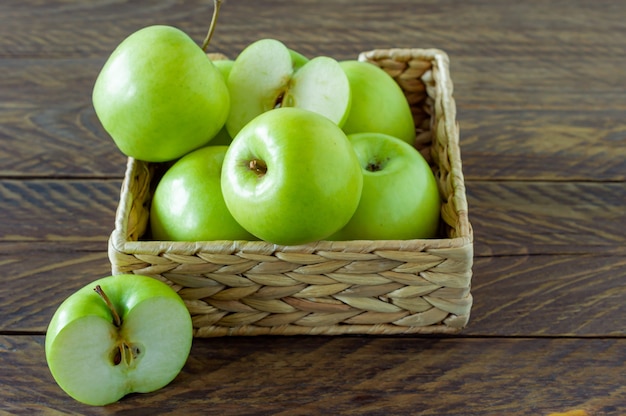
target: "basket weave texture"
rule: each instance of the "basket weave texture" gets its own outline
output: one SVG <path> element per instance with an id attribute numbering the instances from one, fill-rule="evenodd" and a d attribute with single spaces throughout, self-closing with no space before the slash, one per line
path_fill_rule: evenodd
<path id="1" fill-rule="evenodd" d="M 431 239 L 364 241 L 324 241 L 298 246 L 281 246 L 261 241 L 170 242 L 147 240 L 151 194 L 165 166 L 129 158 L 113 230 L 109 242 L 109 256 L 114 274 L 131 273 L 147 275 L 166 282 L 180 294 L 191 313 L 196 337 L 211 337 L 231 335 L 368 334 L 456 333 L 467 325 L 472 304 L 471 285 L 473 254 L 473 234 L 469 219 L 459 145 L 459 135 L 448 56 L 437 49 L 379 49 L 361 53 L 358 59 L 378 65 L 393 77 L 403 90 L 413 112 L 416 128 L 415 145 L 430 163 L 437 179 L 443 202 L 441 212 L 441 238 Z"/>

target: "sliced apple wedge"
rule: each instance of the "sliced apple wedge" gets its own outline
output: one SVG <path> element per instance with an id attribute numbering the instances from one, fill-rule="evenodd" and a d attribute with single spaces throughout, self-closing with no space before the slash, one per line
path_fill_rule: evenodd
<path id="1" fill-rule="evenodd" d="M 276 108 L 285 107 L 296 107 L 319 113 L 340 126 L 346 119 L 349 112 L 351 100 L 350 84 L 347 76 L 337 61 L 329 57 L 317 57 L 310 60 L 297 52 L 288 48 L 282 42 L 272 39 L 262 39 L 251 44 L 241 52 L 234 62 L 227 82 L 231 99 L 230 113 L 225 126 L 233 139 L 243 127 L 258 115 Z"/>

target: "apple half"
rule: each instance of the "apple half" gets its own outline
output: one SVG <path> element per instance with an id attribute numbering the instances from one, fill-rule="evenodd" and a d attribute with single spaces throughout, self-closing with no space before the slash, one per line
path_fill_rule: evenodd
<path id="1" fill-rule="evenodd" d="M 155 391 L 170 383 L 180 372 L 189 355 L 193 337 L 192 321 L 185 304 L 175 291 L 166 284 L 153 278 L 139 275 L 116 275 L 100 279 L 82 288 L 67 298 L 56 311 L 48 327 L 45 343 L 46 360 L 56 382 L 69 395 L 82 403 L 98 406 L 112 403 L 133 392 L 143 393 Z"/>
<path id="2" fill-rule="evenodd" d="M 226 122 L 226 127 L 232 138 L 249 122 L 257 116 L 272 109 L 283 107 L 296 107 L 321 114 L 340 126 L 347 120 L 351 102 L 350 83 L 345 72 L 334 58 L 319 56 L 309 60 L 302 55 L 286 47 L 282 42 L 272 39 L 262 39 L 251 44 L 243 50 L 235 60 L 227 81 L 231 102 L 230 112 Z"/>

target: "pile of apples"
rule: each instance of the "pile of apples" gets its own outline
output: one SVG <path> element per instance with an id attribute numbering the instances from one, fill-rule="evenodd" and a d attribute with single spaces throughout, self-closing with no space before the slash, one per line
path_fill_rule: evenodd
<path id="1" fill-rule="evenodd" d="M 94 86 L 93 103 L 101 123 L 124 154 L 147 162 L 174 162 L 155 188 L 150 216 L 152 239 L 172 241 L 262 240 L 281 245 L 296 245 L 322 240 L 364 240 L 430 238 L 436 235 L 439 222 L 440 198 L 430 166 L 412 145 L 416 133 L 409 104 L 397 83 L 381 69 L 367 62 L 339 61 L 324 55 L 309 59 L 275 39 L 263 39 L 250 44 L 233 60 L 213 60 L 183 32 L 170 26 L 153 26 L 137 31 L 121 43 L 104 66 Z"/>
<path id="2" fill-rule="evenodd" d="M 309 59 L 274 39 L 263 39 L 249 45 L 233 60 L 211 61 L 204 50 L 179 29 L 167 26 L 150 26 L 133 33 L 115 49 L 97 78 L 93 92 L 93 105 L 102 124 L 123 154 L 142 161 L 171 163 L 155 189 L 150 214 L 152 238 L 160 240 L 206 241 L 221 240 L 262 240 L 281 245 L 303 244 L 320 240 L 395 239 L 429 238 L 437 235 L 440 212 L 440 197 L 432 169 L 413 145 L 415 130 L 410 108 L 401 89 L 387 73 L 370 63 L 338 60 L 322 56 Z M 69 296 L 56 311 L 48 328 L 45 348 L 48 365 L 59 386 L 74 399 L 92 405 L 107 405 L 132 392 L 152 392 L 170 383 L 180 371 L 190 352 L 193 335 L 192 319 L 182 299 L 166 284 L 150 277 L 120 274 L 100 279 Z"/>

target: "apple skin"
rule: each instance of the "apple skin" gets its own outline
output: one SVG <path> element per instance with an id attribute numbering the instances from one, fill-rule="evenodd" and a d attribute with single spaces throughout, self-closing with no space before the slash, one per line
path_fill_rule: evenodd
<path id="1" fill-rule="evenodd" d="M 250 240 L 255 238 L 236 222 L 228 210 L 222 195 L 220 179 L 224 157 L 228 146 L 207 146 L 189 153 L 174 163 L 160 180 L 154 192 L 150 213 L 150 221 L 153 239 L 167 241 Z"/>
<path id="2" fill-rule="evenodd" d="M 218 70 L 226 83 L 227 80 L 233 65 L 234 64 L 234 60 L 224 59 L 219 59 L 221 60 L 216 60 L 212 61 L 212 62 Z"/>
<path id="3" fill-rule="evenodd" d="M 348 136 L 359 158 L 364 178 L 362 194 L 358 208 L 346 226 L 329 238 L 329 240 L 401 240 L 436 237 L 439 228 L 441 203 L 437 182 L 432 171 L 424 157 L 412 146 L 397 138 L 379 133 L 359 133 Z"/>
<path id="4" fill-rule="evenodd" d="M 193 329 L 190 315 L 183 301 L 174 290 L 164 283 L 153 278 L 139 275 L 114 275 L 97 280 L 70 295 L 59 307 L 53 316 L 48 327 L 45 342 L 46 360 L 54 379 L 65 392 L 76 400 L 89 405 L 100 406 L 112 403 L 133 392 L 142 393 L 155 391 L 170 383 L 181 371 L 189 355 L 193 338 Z M 137 355 L 128 363 L 123 359 L 117 364 L 113 361 L 122 343 L 129 344 Z M 121 327 L 115 326 L 112 311 L 94 289 L 99 284 L 121 318 Z"/>
<path id="5" fill-rule="evenodd" d="M 309 58 L 308 58 L 299 52 L 289 48 L 289 52 L 292 59 L 292 62 L 294 71 L 297 71 L 308 62 L 309 62 Z"/>
<path id="6" fill-rule="evenodd" d="M 340 128 L 325 117 L 313 112 L 296 108 L 279 108 L 262 114 L 246 125 L 234 139 L 225 156 L 222 175 L 222 189 L 226 204 L 235 219 L 252 234 L 263 240 L 280 245 L 292 245 L 303 244 L 323 239 L 339 230 L 348 222 L 358 205 L 362 189 L 363 177 L 359 163 L 353 148 Z M 266 165 L 266 173 L 255 170 L 251 165 L 255 159 Z"/>
<path id="7" fill-rule="evenodd" d="M 155 162 L 162 162 L 176 159 L 187 153 L 208 143 L 224 125 L 230 106 L 230 99 L 227 87 L 222 76 L 200 47 L 185 33 L 174 27 L 158 25 L 140 29 L 121 42 L 104 65 L 95 83 L 92 96 L 94 108 L 103 127 L 110 135 L 122 153 L 140 160 Z"/>
<path id="8" fill-rule="evenodd" d="M 232 141 L 232 137 L 228 132 L 225 124 L 216 135 L 210 140 L 209 145 L 217 146 L 218 145 L 224 145 L 228 146 Z M 235 60 L 224 59 L 212 61 L 221 74 L 223 78 L 225 83 L 227 83 L 228 77 L 233 66 Z"/>
<path id="9" fill-rule="evenodd" d="M 414 144 L 416 133 L 414 122 L 409 104 L 402 90 L 392 77 L 380 68 L 370 63 L 351 60 L 349 61 L 341 61 L 340 64 L 348 77 L 352 98 L 351 108 L 346 120 L 342 126 L 346 134 L 369 132 L 384 133 L 400 139 L 412 145 Z"/>
<path id="10" fill-rule="evenodd" d="M 229 146 L 232 141 L 232 138 L 225 127 L 223 127 L 211 140 L 208 144 L 208 145 L 213 146 Z"/>

